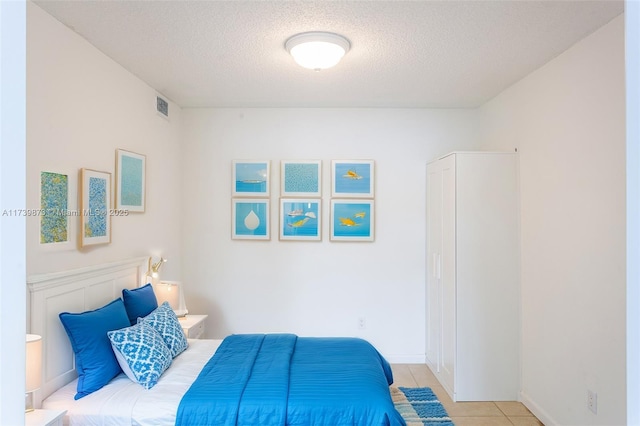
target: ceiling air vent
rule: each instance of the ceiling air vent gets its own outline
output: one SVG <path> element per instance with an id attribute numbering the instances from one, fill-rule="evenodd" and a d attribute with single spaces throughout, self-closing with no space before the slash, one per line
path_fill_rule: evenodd
<path id="1" fill-rule="evenodd" d="M 164 117 L 167 118 L 169 117 L 169 106 L 167 101 L 159 96 L 157 96 L 156 108 L 158 113 L 159 114 Z"/>

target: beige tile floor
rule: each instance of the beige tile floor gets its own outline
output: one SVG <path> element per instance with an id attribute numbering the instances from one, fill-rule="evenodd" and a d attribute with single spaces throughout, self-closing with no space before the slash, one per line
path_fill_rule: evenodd
<path id="1" fill-rule="evenodd" d="M 537 426 L 544 425 L 521 403 L 516 401 L 502 402 L 453 402 L 449 396 L 426 365 L 420 364 L 393 364 L 392 368 L 394 376 L 394 386 L 415 387 L 430 387 L 442 403 L 456 426 Z"/>

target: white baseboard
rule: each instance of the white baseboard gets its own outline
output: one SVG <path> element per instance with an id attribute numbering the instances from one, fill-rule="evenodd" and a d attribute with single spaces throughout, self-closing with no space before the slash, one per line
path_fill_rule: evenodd
<path id="1" fill-rule="evenodd" d="M 519 396 L 521 401 L 538 419 L 541 422 L 546 426 L 558 426 L 557 422 L 551 418 L 551 416 L 534 401 L 529 395 L 522 391 L 520 391 Z"/>
<path id="2" fill-rule="evenodd" d="M 425 359 L 424 354 L 417 354 L 413 355 L 389 355 L 384 357 L 389 363 L 394 364 L 425 364 Z"/>

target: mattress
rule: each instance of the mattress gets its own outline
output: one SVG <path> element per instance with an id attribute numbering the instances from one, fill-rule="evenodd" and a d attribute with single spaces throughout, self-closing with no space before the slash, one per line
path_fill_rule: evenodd
<path id="1" fill-rule="evenodd" d="M 75 400 L 77 379 L 59 389 L 43 401 L 42 408 L 46 409 L 67 410 L 64 420 L 65 425 L 89 426 L 98 425 L 174 425 L 176 418 L 176 411 L 183 396 L 220 344 L 222 340 L 189 340 L 189 348 L 174 359 L 170 368 L 166 370 L 157 384 L 151 389 L 147 390 L 138 384 L 133 382 L 122 373 L 101 389 L 83 398 Z"/>

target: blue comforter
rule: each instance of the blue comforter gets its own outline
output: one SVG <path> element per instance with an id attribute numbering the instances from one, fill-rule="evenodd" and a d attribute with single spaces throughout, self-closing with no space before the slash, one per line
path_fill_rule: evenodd
<path id="1" fill-rule="evenodd" d="M 176 426 L 229 425 L 269 426 L 274 425 L 325 425 L 329 426 L 354 425 L 405 425 L 404 421 L 392 403 L 388 387 L 393 381 L 390 366 L 374 347 L 362 339 L 350 338 L 304 338 L 289 334 L 270 334 L 266 335 L 233 335 L 226 338 L 182 399 L 178 408 Z"/>

